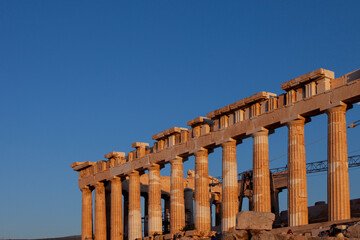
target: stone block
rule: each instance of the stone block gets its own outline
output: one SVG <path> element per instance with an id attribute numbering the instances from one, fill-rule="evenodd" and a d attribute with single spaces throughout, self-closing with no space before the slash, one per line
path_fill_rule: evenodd
<path id="1" fill-rule="evenodd" d="M 222 115 L 220 118 L 220 128 L 222 129 L 228 127 L 228 116 L 226 115 Z"/>
<path id="2" fill-rule="evenodd" d="M 197 126 L 198 125 L 206 124 L 208 120 L 210 120 L 209 118 L 203 117 L 198 117 L 194 119 L 187 122 L 187 125 L 193 127 Z"/>
<path id="3" fill-rule="evenodd" d="M 241 230 L 253 229 L 260 230 L 271 230 L 272 228 L 273 223 L 275 219 L 275 215 L 273 213 L 265 212 L 246 211 L 242 211 L 237 214 L 236 219 L 236 229 Z"/>
<path id="4" fill-rule="evenodd" d="M 292 89 L 290 90 L 286 93 L 286 105 L 289 105 L 295 102 L 296 98 L 296 94 L 295 90 Z"/>
<path id="5" fill-rule="evenodd" d="M 244 230 L 235 230 L 231 231 L 224 232 L 220 235 L 220 239 L 223 240 L 245 240 L 250 239 L 250 235 L 249 235 L 248 231 Z"/>
<path id="6" fill-rule="evenodd" d="M 360 222 L 358 222 L 355 224 L 350 226 L 344 231 L 344 235 L 349 238 L 360 238 Z"/>
<path id="7" fill-rule="evenodd" d="M 152 139 L 155 140 L 159 140 L 167 137 L 176 133 L 182 133 L 180 132 L 189 130 L 186 128 L 175 127 L 171 128 L 156 134 L 152 136 Z"/>
<path id="8" fill-rule="evenodd" d="M 316 95 L 316 83 L 314 82 L 310 82 L 309 84 L 305 85 L 305 98 L 308 98 L 314 95 Z"/>
<path id="9" fill-rule="evenodd" d="M 331 80 L 327 78 L 324 78 L 317 81 L 317 90 L 316 90 L 318 94 L 322 93 L 330 89 L 331 87 Z"/>
<path id="10" fill-rule="evenodd" d="M 137 148 L 144 147 L 144 148 L 149 146 L 149 144 L 148 143 L 136 142 L 132 144 L 133 149 L 134 148 Z"/>
<path id="11" fill-rule="evenodd" d="M 169 234 L 171 233 L 163 235 L 165 237 L 162 239 L 167 240 L 172 240 L 173 238 L 173 234 Z"/>
<path id="12" fill-rule="evenodd" d="M 86 168 L 93 166 L 91 165 L 96 165 L 94 164 L 96 163 L 88 161 L 86 162 L 73 162 L 75 163 L 71 164 L 71 168 L 72 167 L 74 171 L 79 171 Z"/>
<path id="13" fill-rule="evenodd" d="M 262 102 L 261 101 L 260 108 L 260 114 L 264 114 L 264 113 L 268 112 L 269 108 L 268 105 L 269 107 L 269 100 L 267 100 Z"/>
<path id="14" fill-rule="evenodd" d="M 245 108 L 244 111 L 244 120 L 246 120 L 250 119 L 251 115 L 250 117 L 250 108 Z"/>
<path id="15" fill-rule="evenodd" d="M 185 232 L 185 236 L 194 236 L 194 234 L 195 230 L 190 230 Z"/>
<path id="16" fill-rule="evenodd" d="M 296 89 L 296 96 L 295 99 L 296 97 L 296 101 L 301 101 L 304 97 L 304 89 L 303 88 L 300 88 Z"/>
<path id="17" fill-rule="evenodd" d="M 260 105 L 259 103 L 255 103 L 251 105 L 250 108 L 250 118 L 253 117 L 258 116 L 260 113 Z"/>
<path id="18" fill-rule="evenodd" d="M 287 90 L 295 88 L 302 84 L 305 84 L 310 81 L 316 80 L 320 78 L 328 78 L 333 79 L 334 77 L 334 72 L 330 71 L 331 70 L 321 69 L 321 68 L 316 70 L 286 82 L 280 85 L 282 90 Z"/>
<path id="19" fill-rule="evenodd" d="M 125 153 L 123 152 L 111 152 L 106 154 L 103 156 L 107 159 L 116 158 L 123 158 L 125 157 Z"/>
<path id="20" fill-rule="evenodd" d="M 201 133 L 200 134 L 201 127 L 199 126 L 197 126 L 193 128 L 193 137 L 199 137 Z"/>
<path id="21" fill-rule="evenodd" d="M 188 139 L 189 132 L 187 131 L 183 131 L 182 130 L 180 139 L 181 143 L 186 143 Z"/>
<path id="22" fill-rule="evenodd" d="M 281 94 L 280 96 L 279 94 L 278 100 L 278 104 L 277 108 L 281 108 L 285 105 L 285 101 L 286 97 L 285 99 L 286 94 Z"/>
<path id="23" fill-rule="evenodd" d="M 241 110 L 237 110 L 235 113 L 235 123 L 240 122 L 244 120 L 244 111 L 240 109 Z"/>
<path id="24" fill-rule="evenodd" d="M 202 136 L 208 134 L 209 134 L 210 130 L 210 126 L 208 125 L 203 125 L 202 127 L 201 125 L 200 132 L 201 137 Z"/>
<path id="25" fill-rule="evenodd" d="M 213 119 L 214 121 L 214 125 L 212 125 L 213 129 L 212 131 L 216 131 L 219 130 L 220 123 L 220 119 Z"/>
<path id="26" fill-rule="evenodd" d="M 265 92 L 263 91 L 246 98 L 229 105 L 211 112 L 207 114 L 207 117 L 213 119 L 218 117 L 221 115 L 227 114 L 231 111 L 237 110 L 241 108 L 243 108 L 248 105 L 250 106 L 252 103 L 257 102 L 261 100 L 265 100 L 271 98 L 269 97 L 274 97 L 278 95 L 274 94 L 275 93 Z"/>

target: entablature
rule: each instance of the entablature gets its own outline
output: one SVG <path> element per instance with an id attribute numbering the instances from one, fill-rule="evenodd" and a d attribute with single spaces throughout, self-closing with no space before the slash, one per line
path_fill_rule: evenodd
<path id="1" fill-rule="evenodd" d="M 301 95 L 289 102 L 289 92 L 294 89 L 290 89 L 286 94 L 277 95 L 271 93 L 261 92 L 250 97 L 242 100 L 210 113 L 206 117 L 199 117 L 187 122 L 191 129 L 174 127 L 154 135 L 152 139 L 157 140 L 152 148 L 147 144 L 134 143 L 133 145 L 137 150 L 141 148 L 147 150 L 141 154 L 130 154 L 125 158 L 124 154 L 117 155 L 115 151 L 104 156 L 106 158 L 110 157 L 108 161 L 100 161 L 96 163 L 90 162 L 77 162 L 70 165 L 74 170 L 80 172 L 79 186 L 92 185 L 99 181 L 108 180 L 115 176 L 125 176 L 134 170 L 142 172 L 153 164 L 164 164 L 176 157 L 181 157 L 185 159 L 193 154 L 199 149 L 205 148 L 210 150 L 220 146 L 220 143 L 228 139 L 233 139 L 240 143 L 242 139 L 249 137 L 249 133 L 258 129 L 265 128 L 271 131 L 285 125 L 284 120 L 298 116 L 302 116 L 308 118 L 324 113 L 325 109 L 333 103 L 342 102 L 348 105 L 360 101 L 360 69 L 342 77 L 333 80 L 331 91 L 318 92 L 316 90 L 311 97 L 306 97 Z M 305 77 L 297 80 L 290 86 L 296 86 L 295 82 L 306 83 L 305 79 L 313 78 L 318 80 L 318 76 L 331 76 L 331 73 L 326 72 L 322 75 L 320 70 L 315 70 L 320 72 L 309 74 Z M 256 103 L 260 103 L 260 109 L 257 115 L 239 116 L 237 111 L 252 111 L 251 107 Z M 194 129 L 205 125 L 203 132 L 194 134 Z M 117 163 L 113 162 L 114 156 L 118 156 L 122 161 Z M 219 127 L 215 128 L 216 120 L 220 121 Z M 264 107 L 266 102 L 268 107 Z"/>

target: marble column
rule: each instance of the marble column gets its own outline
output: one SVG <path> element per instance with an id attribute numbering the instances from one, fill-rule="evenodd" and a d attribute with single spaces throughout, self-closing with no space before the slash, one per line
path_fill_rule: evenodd
<path id="1" fill-rule="evenodd" d="M 105 191 L 105 187 L 103 182 L 98 182 L 95 187 L 95 239 L 98 240 L 105 240 L 107 239 L 106 230 L 106 210 Z"/>
<path id="2" fill-rule="evenodd" d="M 254 205 L 254 211 L 263 212 L 271 212 L 271 196 L 270 183 L 269 160 L 268 137 L 268 130 L 264 129 L 260 131 L 256 132 L 252 134 L 253 140 L 253 174 L 254 188 L 253 186 L 254 193 L 253 197 Z"/>
<path id="3" fill-rule="evenodd" d="M 330 108 L 326 111 L 328 116 L 328 173 L 327 177 L 328 183 L 328 207 L 329 221 L 342 220 L 351 218 L 350 213 L 349 179 L 348 168 L 347 142 L 346 123 L 346 105 L 343 104 L 338 106 Z"/>
<path id="4" fill-rule="evenodd" d="M 82 193 L 82 230 L 81 239 L 84 240 L 88 239 L 92 239 L 93 235 L 93 225 L 92 206 L 92 192 L 89 186 L 85 186 L 85 187 L 81 189 Z"/>
<path id="5" fill-rule="evenodd" d="M 238 212 L 238 181 L 237 172 L 236 149 L 236 141 L 232 140 L 222 144 L 222 177 L 223 181 L 222 188 L 222 222 L 221 226 L 222 232 L 226 231 L 235 230 L 236 222 L 236 215 Z"/>
<path id="6" fill-rule="evenodd" d="M 120 178 L 118 177 L 114 177 L 111 181 L 111 231 L 110 236 L 111 236 L 110 240 L 122 240 L 123 238 L 123 227 L 122 196 L 122 183 Z"/>
<path id="7" fill-rule="evenodd" d="M 156 233 L 162 234 L 162 220 L 161 197 L 161 185 L 160 166 L 157 164 L 153 164 L 149 169 L 149 192 L 148 196 L 149 200 L 148 221 L 148 226 L 149 236 L 155 235 L 153 234 Z"/>
<path id="8" fill-rule="evenodd" d="M 170 161 L 171 165 L 171 185 L 170 200 L 171 204 L 170 211 L 170 233 L 174 234 L 180 231 L 185 225 L 185 217 L 184 194 L 183 171 L 183 161 L 181 157 L 177 157 Z"/>
<path id="9" fill-rule="evenodd" d="M 142 236 L 141 210 L 140 189 L 140 179 L 139 172 L 134 170 L 134 171 L 129 174 L 129 206 L 128 227 L 128 239 L 130 240 L 134 240 L 137 238 L 141 238 Z"/>
<path id="10" fill-rule="evenodd" d="M 208 149 L 202 149 L 195 153 L 195 227 L 198 231 L 202 231 L 209 232 L 211 228 L 210 213 L 209 183 L 208 162 Z"/>
<path id="11" fill-rule="evenodd" d="M 304 130 L 305 120 L 303 117 L 299 117 L 299 118 L 292 120 L 287 123 L 288 131 L 288 222 L 289 226 L 295 226 L 308 224 L 308 212 L 307 189 L 306 167 L 305 146 Z"/>

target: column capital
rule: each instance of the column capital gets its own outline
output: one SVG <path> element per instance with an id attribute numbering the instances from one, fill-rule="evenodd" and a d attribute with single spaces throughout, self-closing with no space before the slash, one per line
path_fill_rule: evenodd
<path id="1" fill-rule="evenodd" d="M 184 158 L 177 156 L 176 157 L 168 161 L 172 164 L 181 163 L 183 163 L 183 159 Z"/>
<path id="2" fill-rule="evenodd" d="M 224 142 L 220 145 L 223 147 L 227 147 L 231 146 L 232 147 L 236 147 L 237 143 L 237 142 L 235 139 L 234 141 L 230 141 Z"/>
<path id="3" fill-rule="evenodd" d="M 110 181 L 111 182 L 117 181 L 121 181 L 121 177 L 117 176 L 115 176 L 111 178 Z"/>
<path id="4" fill-rule="evenodd" d="M 305 118 L 303 116 L 299 115 L 295 115 L 295 116 L 287 118 L 287 119 L 281 121 L 280 123 L 282 124 L 286 124 L 295 120 L 305 120 Z"/>
<path id="5" fill-rule="evenodd" d="M 92 187 L 87 185 L 85 186 L 84 186 L 81 188 L 80 189 L 81 192 L 89 190 L 92 191 Z"/>
<path id="6" fill-rule="evenodd" d="M 98 181 L 95 185 L 95 189 L 97 187 L 104 187 L 105 186 L 104 182 L 99 181 L 99 183 Z"/>
<path id="7" fill-rule="evenodd" d="M 149 171 L 160 170 L 160 165 L 155 163 L 154 163 L 152 164 L 148 167 L 148 169 Z"/>
<path id="8" fill-rule="evenodd" d="M 223 145 L 223 144 L 235 142 L 237 145 L 238 141 L 235 139 L 231 138 L 227 138 L 225 139 L 221 139 L 221 140 L 216 142 L 216 145 Z"/>
<path id="9" fill-rule="evenodd" d="M 348 109 L 348 105 L 342 102 L 337 102 L 339 103 L 335 103 L 327 106 L 325 110 L 326 113 L 328 114 L 334 112 L 341 112 L 346 113 L 347 109 Z"/>
<path id="10" fill-rule="evenodd" d="M 268 135 L 270 131 L 267 129 L 263 127 L 259 127 L 261 128 L 257 128 L 247 132 L 246 131 L 246 135 L 251 135 L 252 137 L 256 135 Z"/>
<path id="11" fill-rule="evenodd" d="M 133 170 L 127 175 L 132 176 L 134 176 L 139 175 L 139 171 L 135 170 Z"/>
<path id="12" fill-rule="evenodd" d="M 335 102 L 331 104 L 327 105 L 324 107 L 320 108 L 320 111 L 325 111 L 327 113 L 330 111 L 332 111 L 338 107 L 340 107 L 341 110 L 341 107 L 345 107 L 347 111 L 348 110 L 352 108 L 352 104 L 347 104 L 341 101 L 336 101 L 338 102 Z"/>
<path id="13" fill-rule="evenodd" d="M 208 151 L 209 153 L 208 149 L 204 148 L 201 147 L 201 148 L 195 150 L 194 153 L 195 157 L 206 155 L 208 155 Z"/>
<path id="14" fill-rule="evenodd" d="M 302 124 L 300 125 L 307 123 L 311 121 L 311 118 L 300 116 L 302 115 L 296 115 L 298 116 L 294 116 L 284 120 L 279 123 L 284 124 L 288 125 L 286 126 L 293 125 Z"/>

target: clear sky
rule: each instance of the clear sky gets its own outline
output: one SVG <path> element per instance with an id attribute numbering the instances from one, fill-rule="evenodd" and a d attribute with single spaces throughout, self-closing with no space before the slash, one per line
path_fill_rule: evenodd
<path id="1" fill-rule="evenodd" d="M 172 126 L 186 127 L 187 121 L 261 91 L 266 91 L 281 94 L 281 83 L 319 68 L 334 70 L 337 77 L 360 68 L 360 1 L 144 1 L 1 1 L 0 2 L 0 161 L 0 238 L 29 238 L 62 236 L 80 234 L 81 218 L 81 194 L 77 185 L 78 174 L 69 167 L 75 161 L 101 161 L 105 153 L 113 151 L 129 152 L 132 143 L 138 141 L 152 143 L 151 136 Z M 326 159 L 326 116 L 317 116 L 306 127 L 306 144 L 312 143 L 306 149 L 308 162 Z M 326 200 L 326 173 L 308 176 L 309 205 Z M 286 154 L 287 130 L 283 127 L 270 136 L 270 160 Z M 238 172 L 250 169 L 252 164 L 252 139 L 246 139 L 238 148 Z M 360 127 L 348 130 L 348 155 L 360 154 L 359 137 Z M 221 150 L 217 149 L 210 157 L 210 175 L 221 176 Z M 360 198 L 360 190 L 356 185 L 359 180 L 360 169 L 351 169 L 350 174 L 351 198 Z M 355 105 L 347 114 L 348 124 L 360 119 L 359 106 Z M 286 166 L 286 156 L 271 161 L 270 167 Z M 286 209 L 286 192 L 281 194 L 281 209 Z M 192 158 L 185 164 L 185 169 L 194 168 L 194 162 Z M 169 175 L 168 167 L 162 170 L 162 174 Z"/>

